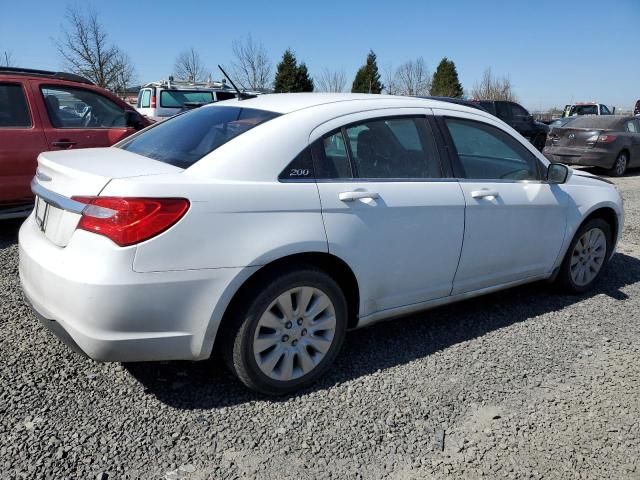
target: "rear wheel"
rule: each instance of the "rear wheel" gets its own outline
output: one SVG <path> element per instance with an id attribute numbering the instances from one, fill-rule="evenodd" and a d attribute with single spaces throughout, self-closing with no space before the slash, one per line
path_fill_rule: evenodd
<path id="1" fill-rule="evenodd" d="M 601 219 L 597 218 L 585 223 L 577 232 L 565 256 L 555 283 L 568 293 L 581 293 L 591 289 L 602 273 L 604 267 L 611 253 L 612 243 L 611 229 L 608 223 Z"/>
<path id="2" fill-rule="evenodd" d="M 618 177 L 623 176 L 626 172 L 628 164 L 628 154 L 625 152 L 621 152 L 616 159 L 614 163 L 612 168 L 607 171 L 609 175 Z"/>
<path id="3" fill-rule="evenodd" d="M 234 316 L 234 324 L 229 328 L 225 340 L 225 359 L 230 368 L 245 385 L 254 390 L 271 395 L 286 394 L 307 386 L 321 376 L 334 361 L 344 340 L 347 324 L 347 307 L 345 297 L 336 282 L 327 273 L 311 268 L 285 271 L 268 278 L 248 294 L 246 303 Z"/>

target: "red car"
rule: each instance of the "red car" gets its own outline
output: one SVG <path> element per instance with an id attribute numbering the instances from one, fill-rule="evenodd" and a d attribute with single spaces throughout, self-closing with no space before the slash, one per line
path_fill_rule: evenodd
<path id="1" fill-rule="evenodd" d="M 35 174 L 37 157 L 43 151 L 66 149 L 110 146 L 150 124 L 149 120 L 140 115 L 135 109 L 105 89 L 96 86 L 90 81 L 77 75 L 36 70 L 1 67 L 0 72 L 0 219 L 26 215 L 32 208 L 33 197 L 30 187 L 31 180 Z"/>

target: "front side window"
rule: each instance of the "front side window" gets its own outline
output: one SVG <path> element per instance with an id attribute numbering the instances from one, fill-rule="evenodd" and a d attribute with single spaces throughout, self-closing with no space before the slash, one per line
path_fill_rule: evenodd
<path id="1" fill-rule="evenodd" d="M 195 91 L 173 90 L 163 90 L 160 94 L 160 106 L 164 108 L 181 108 L 186 104 L 190 103 L 203 104 L 214 102 L 213 91 Z"/>
<path id="2" fill-rule="evenodd" d="M 529 114 L 524 108 L 517 104 L 512 103 L 511 105 L 510 103 L 511 108 L 511 112 L 514 119 L 520 121 L 524 121 L 528 118 Z"/>
<path id="3" fill-rule="evenodd" d="M 21 85 L 17 84 L 0 84 L 0 128 L 26 128 L 32 125 L 27 102 Z"/>
<path id="4" fill-rule="evenodd" d="M 222 106 L 211 106 L 193 110 L 166 120 L 139 134 L 124 140 L 116 147 L 150 158 L 182 168 L 188 168 L 209 153 L 249 130 L 280 115 L 274 112 L 245 108 Z"/>
<path id="5" fill-rule="evenodd" d="M 450 118 L 445 118 L 446 124 L 450 133 L 462 167 L 465 178 L 474 179 L 494 179 L 519 181 L 524 180 L 535 180 L 539 179 L 537 158 L 521 144 L 503 131 L 490 125 L 474 121 Z"/>
<path id="6" fill-rule="evenodd" d="M 631 120 L 626 122 L 626 130 L 631 133 L 638 133 L 637 121 Z"/>
<path id="7" fill-rule="evenodd" d="M 149 89 L 142 89 L 140 99 L 140 103 L 139 107 L 142 108 L 150 108 L 151 90 Z"/>
<path id="8" fill-rule="evenodd" d="M 41 90 L 51 124 L 56 128 L 126 128 L 125 110 L 112 101 L 95 92 L 79 88 L 63 86 L 43 86 Z"/>
<path id="9" fill-rule="evenodd" d="M 611 113 L 607 106 L 603 105 L 600 106 L 601 111 L 601 115 L 611 115 Z"/>

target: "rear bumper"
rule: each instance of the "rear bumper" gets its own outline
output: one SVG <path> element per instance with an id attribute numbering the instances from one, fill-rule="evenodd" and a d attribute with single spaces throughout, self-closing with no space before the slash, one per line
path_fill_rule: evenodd
<path id="1" fill-rule="evenodd" d="M 561 163 L 569 165 L 584 166 L 590 166 L 604 168 L 611 168 L 615 160 L 615 156 L 608 152 L 598 151 L 591 149 L 555 149 L 552 147 L 546 147 L 542 152 L 548 160 L 554 163 Z"/>
<path id="2" fill-rule="evenodd" d="M 42 322 L 73 349 L 99 361 L 114 361 L 197 360 L 207 358 L 210 354 L 220 320 L 237 281 L 241 281 L 245 269 L 219 269 L 142 273 L 134 272 L 132 268 L 136 247 L 120 248 L 105 238 L 78 230 L 65 248 L 58 247 L 46 239 L 36 226 L 32 214 L 20 229 L 19 267 L 20 279 L 25 296 Z"/>

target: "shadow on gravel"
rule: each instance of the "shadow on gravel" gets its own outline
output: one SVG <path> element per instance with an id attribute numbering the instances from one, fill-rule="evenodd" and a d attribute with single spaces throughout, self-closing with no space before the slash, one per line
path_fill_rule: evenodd
<path id="1" fill-rule="evenodd" d="M 487 333 L 546 313 L 563 309 L 593 296 L 604 294 L 621 301 L 628 297 L 619 289 L 640 281 L 640 259 L 618 253 L 613 258 L 596 289 L 581 296 L 567 296 L 554 293 L 543 283 L 532 284 L 492 294 L 383 323 L 349 333 L 342 352 L 331 371 L 312 387 L 298 394 L 302 395 L 329 388 L 337 384 L 422 358 L 459 343 L 483 336 Z M 179 409 L 207 409 L 224 407 L 258 400 L 285 401 L 293 396 L 274 399 L 254 394 L 243 387 L 224 367 L 218 358 L 202 362 L 177 362 L 128 364 L 124 367 L 153 395 L 166 404 Z"/>
<path id="2" fill-rule="evenodd" d="M 24 221 L 24 219 L 18 219 L 0 220 L 0 248 L 6 248 L 18 242 L 18 232 L 21 225 Z"/>

